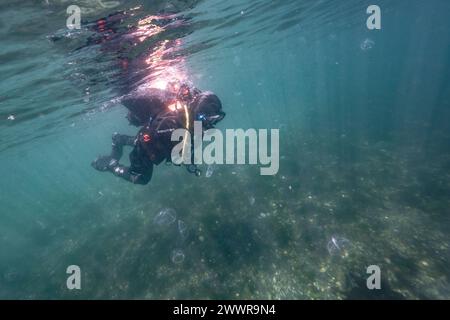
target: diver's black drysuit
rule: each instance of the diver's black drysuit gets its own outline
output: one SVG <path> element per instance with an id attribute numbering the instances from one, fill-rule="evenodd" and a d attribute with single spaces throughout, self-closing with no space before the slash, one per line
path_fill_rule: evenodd
<path id="1" fill-rule="evenodd" d="M 147 89 L 144 94 L 129 95 L 122 100 L 123 105 L 129 110 L 127 117 L 130 123 L 135 126 L 142 127 L 135 137 L 114 133 L 112 139 L 112 153 L 108 156 L 101 156 L 92 162 L 92 166 L 99 171 L 109 171 L 126 180 L 136 184 L 147 184 L 151 179 L 153 171 L 153 165 L 157 165 L 165 160 L 171 163 L 171 150 L 179 141 L 171 141 L 172 132 L 177 129 L 186 128 L 188 118 L 190 122 L 188 127 L 193 128 L 193 121 L 202 121 L 204 130 L 211 128 L 225 116 L 219 98 L 211 92 L 201 92 L 196 89 L 185 89 L 185 95 L 175 94 L 170 91 L 155 89 Z M 132 146 L 133 149 L 129 156 L 130 160 L 130 168 L 118 163 L 123 154 L 123 146 Z M 189 171 L 196 174 L 200 172 L 195 168 L 188 167 Z M 169 108 L 177 105 L 187 108 Z"/>

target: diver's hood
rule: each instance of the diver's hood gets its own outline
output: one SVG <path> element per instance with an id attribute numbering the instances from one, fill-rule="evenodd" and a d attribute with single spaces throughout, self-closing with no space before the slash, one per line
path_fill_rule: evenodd
<path id="1" fill-rule="evenodd" d="M 218 97 L 214 93 L 210 92 L 203 92 L 197 95 L 192 103 L 192 111 L 194 115 L 194 120 L 201 121 L 208 127 L 210 127 L 214 125 L 220 121 L 225 117 L 225 113 L 222 110 L 222 106 L 221 102 Z"/>

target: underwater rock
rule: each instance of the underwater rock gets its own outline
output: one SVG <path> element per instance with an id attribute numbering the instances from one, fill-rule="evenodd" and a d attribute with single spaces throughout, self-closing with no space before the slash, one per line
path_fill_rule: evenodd
<path id="1" fill-rule="evenodd" d="M 185 256 L 184 252 L 180 249 L 174 249 L 171 254 L 171 261 L 176 264 L 180 264 L 184 261 L 185 257 Z"/>
<path id="2" fill-rule="evenodd" d="M 170 225 L 176 221 L 176 212 L 174 209 L 168 208 L 164 208 L 156 215 L 154 219 L 154 223 L 161 226 L 166 226 Z"/>

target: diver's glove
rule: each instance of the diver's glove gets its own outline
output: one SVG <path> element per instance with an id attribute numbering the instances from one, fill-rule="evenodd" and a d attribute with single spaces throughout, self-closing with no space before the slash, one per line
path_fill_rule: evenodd
<path id="1" fill-rule="evenodd" d="M 118 161 L 110 156 L 106 156 L 100 156 L 95 159 L 91 164 L 91 166 L 95 169 L 99 171 L 113 171 L 114 168 L 118 165 Z"/>

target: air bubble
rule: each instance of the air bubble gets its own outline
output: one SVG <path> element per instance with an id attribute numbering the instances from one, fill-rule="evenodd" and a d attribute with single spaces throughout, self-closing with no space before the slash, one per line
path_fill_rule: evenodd
<path id="1" fill-rule="evenodd" d="M 327 249 L 330 255 L 336 255 L 347 256 L 348 252 L 348 250 L 350 247 L 350 241 L 347 239 L 342 237 L 336 236 L 332 236 L 330 241 L 329 241 L 327 245 Z"/>
<path id="2" fill-rule="evenodd" d="M 183 240 L 187 238 L 188 236 L 188 231 L 187 226 L 185 222 L 181 220 L 178 220 L 178 231 L 180 235 L 180 236 Z"/>
<path id="3" fill-rule="evenodd" d="M 366 51 L 372 49 L 374 47 L 375 43 L 374 41 L 368 38 L 366 39 L 362 42 L 360 46 L 361 50 Z"/>
<path id="4" fill-rule="evenodd" d="M 154 223 L 161 226 L 166 226 L 170 225 L 176 221 L 176 212 L 174 209 L 168 208 L 164 208 L 156 215 L 154 219 Z"/>
<path id="5" fill-rule="evenodd" d="M 174 249 L 171 254 L 171 261 L 175 264 L 180 264 L 184 261 L 185 257 L 185 256 L 184 252 L 180 249 Z"/>
<path id="6" fill-rule="evenodd" d="M 205 176 L 208 178 L 212 176 L 214 172 L 215 168 L 215 166 L 213 165 L 208 165 Z"/>

